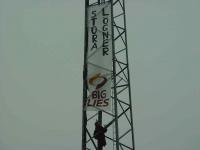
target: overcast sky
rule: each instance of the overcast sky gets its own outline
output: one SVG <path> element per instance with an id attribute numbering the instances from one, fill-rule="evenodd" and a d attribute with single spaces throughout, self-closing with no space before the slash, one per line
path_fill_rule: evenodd
<path id="1" fill-rule="evenodd" d="M 84 0 L 0 0 L 0 150 L 79 150 L 81 146 L 81 129 L 82 81 L 83 51 L 84 39 Z M 133 106 L 136 150 L 200 150 L 200 145 L 200 54 L 200 21 L 199 17 L 200 11 L 200 0 L 126 0 L 129 56 L 133 102 Z"/>

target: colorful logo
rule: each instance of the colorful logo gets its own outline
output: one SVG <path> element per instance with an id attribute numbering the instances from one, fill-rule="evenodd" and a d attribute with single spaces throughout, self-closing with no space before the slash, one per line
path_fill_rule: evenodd
<path id="1" fill-rule="evenodd" d="M 96 74 L 89 79 L 89 84 L 97 87 L 95 88 L 98 89 L 104 86 L 107 81 L 107 78 L 104 76 L 100 74 L 102 73 L 97 73 L 99 74 Z"/>

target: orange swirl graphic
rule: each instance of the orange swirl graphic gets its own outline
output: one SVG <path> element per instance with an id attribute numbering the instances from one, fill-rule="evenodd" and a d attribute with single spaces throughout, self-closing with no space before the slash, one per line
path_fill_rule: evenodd
<path id="1" fill-rule="evenodd" d="M 98 89 L 104 86 L 107 81 L 107 78 L 103 76 L 101 76 L 101 73 L 97 73 L 99 74 L 96 74 L 92 77 L 89 79 L 89 84 L 90 84 L 95 86 L 94 81 L 100 78 L 103 79 L 100 83 L 96 85 L 96 89 Z"/>

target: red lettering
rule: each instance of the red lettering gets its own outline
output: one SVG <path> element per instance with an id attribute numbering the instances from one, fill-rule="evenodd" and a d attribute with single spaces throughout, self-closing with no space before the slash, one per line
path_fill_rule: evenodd
<path id="1" fill-rule="evenodd" d="M 97 107 L 101 107 L 103 103 L 103 99 L 99 99 L 98 101 L 97 99 L 97 104 L 96 105 Z"/>
<path id="2" fill-rule="evenodd" d="M 107 94 L 106 95 L 106 90 L 101 90 L 103 91 L 93 91 L 92 94 L 92 99 L 101 99 L 106 98 Z"/>
<path id="3" fill-rule="evenodd" d="M 104 102 L 103 108 L 104 107 L 108 106 L 109 102 L 108 104 L 109 99 L 105 99 Z"/>
<path id="4" fill-rule="evenodd" d="M 87 103 L 87 106 L 94 106 L 92 107 L 96 106 L 96 100 L 93 100 L 89 99 Z"/>

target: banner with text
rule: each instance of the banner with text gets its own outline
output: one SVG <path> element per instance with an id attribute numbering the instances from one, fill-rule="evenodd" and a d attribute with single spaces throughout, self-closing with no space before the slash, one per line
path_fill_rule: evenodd
<path id="1" fill-rule="evenodd" d="M 111 2 L 107 2 L 99 5 L 95 5 L 89 6 L 88 10 L 88 44 L 87 63 L 88 71 L 87 82 L 89 91 L 89 95 L 87 101 L 87 105 L 86 103 L 87 110 L 109 110 L 111 106 L 111 87 L 112 65 L 112 37 L 111 14 Z"/>

